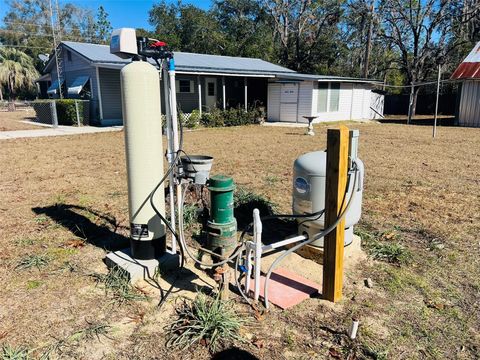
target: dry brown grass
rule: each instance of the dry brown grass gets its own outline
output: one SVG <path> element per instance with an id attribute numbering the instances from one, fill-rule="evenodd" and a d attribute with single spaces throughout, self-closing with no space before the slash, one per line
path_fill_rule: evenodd
<path id="1" fill-rule="evenodd" d="M 480 277 L 478 234 L 480 230 L 480 172 L 477 165 L 480 154 L 480 129 L 440 128 L 437 139 L 432 140 L 430 127 L 394 125 L 358 124 L 361 133 L 360 154 L 366 166 L 365 198 L 361 232 L 365 234 L 394 233 L 394 238 L 413 253 L 412 263 L 402 266 L 370 261 L 362 264 L 357 273 L 347 274 L 344 300 L 334 307 L 314 298 L 287 312 L 273 311 L 252 330 L 254 336 L 266 339 L 245 348 L 260 358 L 328 358 L 332 346 L 346 358 L 348 353 L 372 357 L 394 359 L 429 358 L 475 358 L 479 356 L 480 311 L 479 307 Z M 105 237 L 120 241 L 127 232 L 128 220 L 123 133 L 104 133 L 68 137 L 8 140 L 0 142 L 0 160 L 2 167 L 0 178 L 0 285 L 0 343 L 36 349 L 36 356 L 56 339 L 64 339 L 94 319 L 110 325 L 109 339 L 82 339 L 62 350 L 62 358 L 102 358 L 207 358 L 205 348 L 181 354 L 163 349 L 163 327 L 152 301 L 115 305 L 88 274 L 105 271 L 102 261 Z M 303 136 L 304 128 L 248 127 L 203 130 L 185 133 L 185 150 L 191 154 L 209 154 L 215 157 L 213 171 L 234 175 L 236 182 L 268 197 L 284 211 L 290 211 L 293 160 L 300 154 L 325 147 L 326 126 L 316 126 L 316 137 Z M 33 254 L 49 256 L 50 261 L 42 268 L 14 269 L 23 257 Z M 358 339 L 353 343 L 337 332 L 346 328 L 352 315 L 360 316 L 361 325 Z M 365 277 L 373 278 L 374 288 L 369 290 L 362 285 Z M 73 247 L 75 239 L 85 239 L 88 245 Z M 139 313 L 142 320 L 133 320 Z"/>
<path id="2" fill-rule="evenodd" d="M 0 131 L 26 130 L 35 129 L 41 129 L 45 127 L 24 123 L 21 121 L 31 121 L 35 117 L 35 113 L 32 108 L 28 110 L 19 110 L 12 112 L 4 111 L 0 111 Z"/>

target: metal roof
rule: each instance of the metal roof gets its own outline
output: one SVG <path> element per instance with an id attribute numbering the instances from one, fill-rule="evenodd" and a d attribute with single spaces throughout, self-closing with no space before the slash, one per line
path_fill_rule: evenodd
<path id="1" fill-rule="evenodd" d="M 464 60 L 457 68 L 452 75 L 451 79 L 455 80 L 464 79 L 480 79 L 480 42 L 478 42 L 469 54 Z"/>
<path id="2" fill-rule="evenodd" d="M 333 76 L 301 74 L 287 68 L 256 58 L 235 57 L 227 56 L 201 54 L 184 52 L 174 52 L 176 73 L 207 75 L 222 75 L 277 78 L 277 79 L 287 81 L 336 81 L 367 83 L 377 84 L 382 82 L 375 80 Z M 123 59 L 111 53 L 109 45 L 104 45 L 66 41 L 62 41 L 63 45 L 76 53 L 94 66 L 106 68 L 119 69 L 132 61 L 129 59 Z M 54 56 L 51 56 L 45 67 L 44 72 L 48 72 L 49 68 L 54 64 Z"/>
<path id="3" fill-rule="evenodd" d="M 282 74 L 277 76 L 279 81 L 286 80 L 299 80 L 301 81 L 306 80 L 322 82 L 322 81 L 329 82 L 333 81 L 352 82 L 367 83 L 378 84 L 382 84 L 382 80 L 371 79 L 367 79 L 348 77 L 334 76 L 320 75 L 308 74 L 294 73 L 290 74 Z"/>
<path id="4" fill-rule="evenodd" d="M 281 73 L 295 73 L 293 70 L 256 58 L 235 57 L 215 55 L 200 54 L 183 52 L 174 52 L 175 64 L 177 72 L 199 72 L 218 73 L 259 74 L 269 74 L 273 75 Z M 122 59 L 115 55 L 110 53 L 110 47 L 106 45 L 84 43 L 64 41 L 63 44 L 87 60 L 95 64 L 119 68 L 132 61 L 129 59 Z M 45 69 L 49 68 L 50 62 L 46 65 Z"/>

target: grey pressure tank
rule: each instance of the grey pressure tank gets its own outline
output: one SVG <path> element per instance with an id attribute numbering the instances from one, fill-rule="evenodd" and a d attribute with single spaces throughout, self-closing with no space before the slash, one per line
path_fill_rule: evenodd
<path id="1" fill-rule="evenodd" d="M 133 258 L 143 260 L 158 258 L 166 251 L 166 243 L 165 228 L 149 201 L 150 194 L 164 176 L 163 166 L 162 127 L 160 101 L 160 91 L 159 74 L 155 67 L 144 61 L 134 61 L 123 67 L 120 74 L 121 80 L 122 104 L 124 124 L 128 187 L 131 254 Z M 160 185 L 153 198 L 155 206 L 161 214 L 165 217 L 165 208 L 164 187 Z"/>
<path id="2" fill-rule="evenodd" d="M 327 155 L 325 151 L 317 151 L 304 154 L 294 161 L 293 196 L 293 213 L 298 214 L 315 213 L 325 208 L 326 166 Z M 344 242 L 345 246 L 349 245 L 353 239 L 353 226 L 360 220 L 361 212 L 363 189 L 364 166 L 362 161 L 357 158 L 356 161 L 358 169 L 356 173 L 357 179 L 355 189 L 353 187 L 355 172 L 351 169 L 349 170 L 347 202 L 353 191 L 357 191 L 355 197 L 346 215 L 345 222 L 345 238 Z M 298 219 L 298 230 L 299 234 L 306 234 L 311 237 L 323 230 L 325 216 L 323 215 L 317 218 L 313 217 L 314 220 L 304 222 L 305 219 Z M 312 243 L 313 246 L 322 247 L 324 243 L 323 238 L 321 238 Z"/>

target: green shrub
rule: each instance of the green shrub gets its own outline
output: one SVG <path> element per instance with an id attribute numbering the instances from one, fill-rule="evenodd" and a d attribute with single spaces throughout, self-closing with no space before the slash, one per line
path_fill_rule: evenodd
<path id="1" fill-rule="evenodd" d="M 237 108 L 233 108 L 222 110 L 215 108 L 211 109 L 209 112 L 203 113 L 200 122 L 203 126 L 210 127 L 235 126 L 240 126 L 254 124 L 259 124 L 259 119 L 262 115 L 260 111 L 255 108 L 245 111 L 243 107 L 239 107 Z"/>
<path id="2" fill-rule="evenodd" d="M 200 120 L 201 118 L 199 110 L 195 109 L 190 113 L 190 115 L 189 117 L 184 119 L 184 126 L 190 129 L 192 129 L 196 127 L 200 124 Z"/>
<path id="3" fill-rule="evenodd" d="M 77 126 L 77 117 L 76 113 L 75 100 L 71 99 L 60 99 L 56 101 L 57 117 L 59 125 L 72 125 Z M 83 113 L 83 102 L 78 102 L 79 109 L 79 113 Z"/>
<path id="4" fill-rule="evenodd" d="M 212 108 L 208 113 L 203 113 L 200 122 L 203 126 L 210 127 L 221 127 L 225 125 L 224 122 L 224 116 L 223 111 L 220 110 L 216 108 Z"/>
<path id="5" fill-rule="evenodd" d="M 77 113 L 74 99 L 55 99 L 57 100 L 37 100 L 33 103 L 33 107 L 36 113 L 36 116 L 39 121 L 43 123 L 50 123 L 52 120 L 50 110 L 50 102 L 55 101 L 56 105 L 57 119 L 59 125 L 69 125 L 76 126 L 78 125 L 77 118 Z M 89 101 L 77 101 L 78 105 L 78 112 L 80 116 L 82 124 L 88 124 L 89 112 Z"/>
<path id="6" fill-rule="evenodd" d="M 239 187 L 234 194 L 234 215 L 237 221 L 239 229 L 242 229 L 252 221 L 253 217 L 253 211 L 256 207 L 260 212 L 261 216 L 274 215 L 276 208 L 275 204 L 265 197 L 261 195 L 255 193 L 245 188 Z"/>

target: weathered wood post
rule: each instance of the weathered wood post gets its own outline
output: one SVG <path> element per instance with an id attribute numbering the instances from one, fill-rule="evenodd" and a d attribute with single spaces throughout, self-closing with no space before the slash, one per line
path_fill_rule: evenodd
<path id="1" fill-rule="evenodd" d="M 343 125 L 336 129 L 327 129 L 327 170 L 326 174 L 325 221 L 325 229 L 332 225 L 345 208 L 348 199 L 344 198 L 347 184 L 349 141 L 349 129 Z M 342 297 L 343 275 L 344 242 L 345 224 L 345 220 L 343 219 L 334 230 L 327 235 L 324 239 L 323 289 L 322 290 L 323 298 L 330 301 L 335 302 L 339 301 Z"/>

